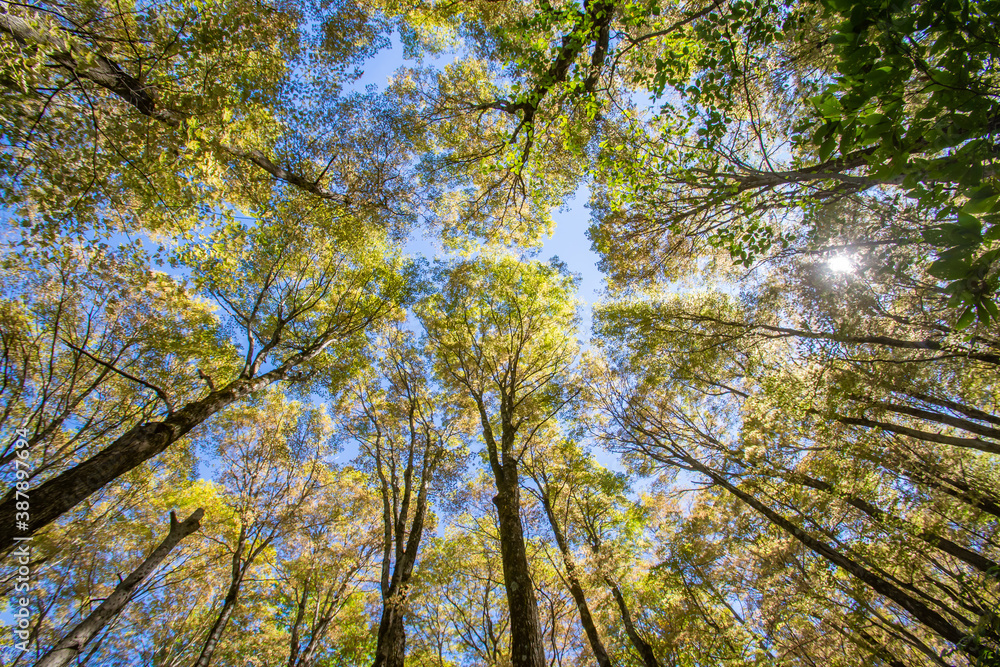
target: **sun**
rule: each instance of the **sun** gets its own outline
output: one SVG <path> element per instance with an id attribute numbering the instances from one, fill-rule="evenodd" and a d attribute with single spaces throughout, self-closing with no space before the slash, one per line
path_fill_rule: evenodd
<path id="1" fill-rule="evenodd" d="M 827 264 L 831 271 L 835 273 L 849 274 L 854 272 L 855 267 L 851 258 L 845 255 L 836 255 L 831 257 L 827 260 Z"/>

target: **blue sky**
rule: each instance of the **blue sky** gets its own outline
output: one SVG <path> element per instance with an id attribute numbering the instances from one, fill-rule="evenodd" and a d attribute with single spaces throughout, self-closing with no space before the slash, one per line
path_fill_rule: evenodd
<path id="1" fill-rule="evenodd" d="M 578 296 L 582 303 L 580 339 L 585 343 L 590 339 L 593 306 L 600 298 L 600 294 L 603 289 L 603 279 L 597 268 L 598 255 L 591 250 L 591 241 L 585 236 L 591 216 L 586 206 L 589 196 L 589 189 L 583 184 L 562 209 L 552 212 L 556 224 L 554 234 L 543 244 L 538 256 L 543 260 L 557 255 L 573 273 L 579 274 L 580 282 Z M 398 36 L 394 34 L 391 48 L 380 52 L 365 65 L 363 76 L 348 88 L 361 92 L 368 86 L 385 87 L 389 79 L 400 67 L 420 65 L 417 61 L 405 59 Z M 418 237 L 411 240 L 406 251 L 416 254 L 431 255 L 435 252 L 433 242 L 425 238 Z M 594 453 L 599 463 L 615 470 L 623 470 L 617 455 L 595 448 Z M 339 454 L 338 461 L 345 462 L 356 456 L 356 450 L 351 448 Z M 432 64 L 443 64 L 451 58 L 447 57 L 431 61 Z"/>
<path id="2" fill-rule="evenodd" d="M 589 197 L 589 189 L 583 184 L 568 202 L 564 210 L 554 212 L 556 227 L 553 236 L 544 243 L 538 257 L 544 260 L 557 255 L 572 272 L 579 274 L 581 278 L 579 297 L 583 303 L 580 337 L 586 342 L 590 336 L 592 305 L 599 300 L 603 284 L 602 276 L 597 269 L 598 256 L 591 250 L 591 243 L 586 234 L 590 216 L 586 204 Z M 395 32 L 392 37 L 392 47 L 380 52 L 365 64 L 363 76 L 347 88 L 361 92 L 371 85 L 383 90 L 392 75 L 402 66 L 418 66 L 421 62 L 403 58 L 404 50 Z M 433 254 L 433 244 L 422 238 L 414 238 L 406 249 L 415 254 L 429 255 Z M 422 63 L 443 64 L 452 60 L 451 55 Z"/>

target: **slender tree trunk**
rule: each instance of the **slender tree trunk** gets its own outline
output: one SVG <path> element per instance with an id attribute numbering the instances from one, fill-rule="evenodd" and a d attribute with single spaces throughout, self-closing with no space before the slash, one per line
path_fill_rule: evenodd
<path id="1" fill-rule="evenodd" d="M 951 496 L 970 506 L 1000 518 L 1000 502 L 990 495 L 973 489 L 967 484 L 959 480 L 943 475 L 931 466 L 919 461 L 896 460 L 893 456 L 893 466 L 897 472 L 915 482 L 929 487 Z"/>
<path id="2" fill-rule="evenodd" d="M 857 344 L 871 344 L 894 348 L 936 351 L 948 351 L 949 347 L 940 341 L 932 339 L 916 340 L 908 340 L 876 335 L 870 336 L 855 336 L 826 332 L 817 332 L 770 325 L 728 321 L 720 318 L 708 316 L 687 317 L 690 321 L 707 321 L 742 330 L 746 333 L 758 330 L 799 338 Z M 969 350 L 962 350 L 961 356 L 1000 366 L 1000 355 Z"/>
<path id="3" fill-rule="evenodd" d="M 541 629 L 533 583 L 530 574 L 520 513 L 519 488 L 516 465 L 513 461 L 506 461 L 501 468 L 502 475 L 497 478 L 498 493 L 493 500 L 498 512 L 501 552 L 505 586 L 510 613 L 511 635 L 511 664 L 515 667 L 546 667 Z"/>
<path id="4" fill-rule="evenodd" d="M 389 586 L 383 589 L 383 608 L 377 637 L 376 656 L 372 667 L 403 667 L 405 659 L 405 606 L 409 585 L 416 560 L 427 510 L 427 479 L 433 468 L 425 465 L 421 476 L 412 525 L 403 550 L 398 556 Z M 388 567 L 388 553 L 384 553 L 383 573 Z M 401 543 L 401 534 L 395 543 Z M 387 540 L 391 531 L 386 531 Z"/>
<path id="5" fill-rule="evenodd" d="M 91 614 L 65 636 L 52 650 L 36 663 L 35 667 L 65 667 L 75 661 L 87 643 L 93 639 L 107 623 L 121 612 L 136 589 L 179 543 L 183 539 L 198 529 L 204 513 L 203 509 L 198 509 L 183 522 L 178 522 L 175 514 L 171 512 L 169 533 L 156 549 L 123 581 L 114 590 Z"/>
<path id="6" fill-rule="evenodd" d="M 906 391 L 908 395 L 921 401 L 947 408 L 960 413 L 977 420 L 1000 425 L 1000 417 L 973 407 L 955 401 L 935 397 L 919 392 L 912 392 Z"/>
<path id="7" fill-rule="evenodd" d="M 220 640 L 232 615 L 235 610 L 243 580 L 250 563 L 243 563 L 242 557 L 245 546 L 245 527 L 241 527 L 238 543 L 232 559 L 231 581 L 221 609 L 207 636 L 200 654 L 192 667 L 208 667 Z"/>
<path id="8" fill-rule="evenodd" d="M 897 604 L 908 612 L 917 620 L 946 640 L 958 646 L 970 656 L 977 657 L 982 652 L 976 645 L 960 645 L 966 634 L 921 601 L 819 540 L 808 534 L 785 517 L 777 513 L 715 472 L 689 456 L 683 455 L 685 462 L 733 494 L 810 549 L 864 582 L 874 590 Z"/>
<path id="9" fill-rule="evenodd" d="M 855 396 L 855 400 L 879 407 L 898 414 L 903 414 L 925 420 L 949 426 L 982 436 L 994 439 L 1000 439 L 1000 428 L 996 428 L 938 412 L 915 407 L 882 401 L 877 401 L 865 396 Z"/>
<path id="10" fill-rule="evenodd" d="M 985 573 L 998 566 L 998 564 L 982 555 L 965 548 L 946 538 L 913 525 L 914 536 L 928 544 L 963 561 Z M 862 499 L 837 493 L 833 486 L 826 482 L 796 472 L 792 480 L 805 486 L 825 492 L 835 496 L 866 514 L 878 523 L 883 524 L 888 520 L 893 520 L 903 523 L 911 523 L 890 516 L 885 512 Z"/>
<path id="11" fill-rule="evenodd" d="M 161 453 L 170 445 L 217 412 L 238 400 L 284 377 L 286 370 L 276 370 L 252 380 L 237 380 L 199 400 L 190 403 L 160 421 L 137 425 L 121 436 L 99 453 L 30 491 L 31 511 L 26 530 L 15 530 L 16 499 L 12 497 L 0 504 L 0 552 L 13 545 L 15 536 L 28 536 L 50 523 L 88 497 L 119 477 Z"/>
<path id="12" fill-rule="evenodd" d="M 311 575 L 306 580 L 303 588 L 301 597 L 296 607 L 296 614 L 293 622 L 291 631 L 288 667 L 295 667 L 299 657 L 300 649 L 300 628 L 304 618 L 308 599 Z"/>
<path id="13" fill-rule="evenodd" d="M 611 578 L 606 576 L 605 581 L 608 585 L 619 609 L 627 633 L 632 644 L 642 659 L 645 667 L 660 667 L 651 645 L 640 635 L 635 627 L 625 600 L 618 585 Z"/>
<path id="14" fill-rule="evenodd" d="M 312 667 L 315 661 L 315 655 L 321 640 L 325 634 L 333 616 L 324 616 L 313 629 L 310 639 L 306 647 L 300 654 L 298 661 L 294 667 Z"/>
<path id="15" fill-rule="evenodd" d="M 576 567 L 567 541 L 556 519 L 548 494 L 542 491 L 542 502 L 552 530 L 563 559 L 567 574 L 566 579 L 580 615 L 580 619 L 597 662 L 600 667 L 611 667 L 611 661 L 601 639 L 587 602 L 586 597 L 576 572 Z"/>
<path id="16" fill-rule="evenodd" d="M 865 647 L 870 650 L 890 667 L 906 667 L 905 663 L 894 657 L 890 651 L 880 642 L 874 637 L 861 628 L 857 628 L 856 632 L 863 641 L 854 641 L 857 645 Z"/>
<path id="17" fill-rule="evenodd" d="M 868 428 L 878 428 L 890 432 L 908 436 L 916 439 L 959 447 L 978 450 L 989 453 L 1000 454 L 1000 443 L 987 441 L 980 438 L 963 438 L 930 432 L 916 429 L 896 424 L 863 418 L 836 416 L 833 418 L 844 424 L 851 425 L 856 425 Z"/>

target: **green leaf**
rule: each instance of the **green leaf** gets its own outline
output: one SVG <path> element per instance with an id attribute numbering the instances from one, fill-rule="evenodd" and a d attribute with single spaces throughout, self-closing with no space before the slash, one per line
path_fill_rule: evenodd
<path id="1" fill-rule="evenodd" d="M 836 145 L 835 137 L 831 137 L 824 141 L 819 150 L 819 158 L 821 162 L 825 162 L 831 155 Z"/>
<path id="2" fill-rule="evenodd" d="M 929 266 L 927 272 L 931 275 L 938 278 L 947 280 L 964 278 L 967 274 L 969 269 L 969 260 L 967 256 L 952 256 L 938 259 Z"/>
<path id="3" fill-rule="evenodd" d="M 970 304 L 963 312 L 957 321 L 955 327 L 958 330 L 963 330 L 969 327 L 976 319 L 976 309 Z"/>
<path id="4" fill-rule="evenodd" d="M 991 194 L 986 196 L 975 198 L 970 198 L 962 207 L 962 211 L 968 214 L 979 214 L 989 212 L 993 210 L 1000 196 L 996 194 Z"/>

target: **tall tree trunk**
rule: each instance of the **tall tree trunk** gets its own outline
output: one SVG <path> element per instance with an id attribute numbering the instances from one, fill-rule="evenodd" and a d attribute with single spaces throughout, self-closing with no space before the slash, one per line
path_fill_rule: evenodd
<path id="1" fill-rule="evenodd" d="M 923 393 L 910 391 L 904 391 L 910 396 L 924 402 L 944 407 L 977 420 L 1000 425 L 1000 417 L 973 407 L 951 400 L 931 396 Z"/>
<path id="2" fill-rule="evenodd" d="M 0 504 L 0 552 L 13 545 L 15 536 L 25 537 L 44 527 L 88 497 L 119 477 L 161 453 L 170 445 L 217 412 L 238 400 L 284 377 L 287 371 L 277 369 L 258 378 L 237 380 L 199 400 L 191 402 L 160 421 L 146 423 L 135 426 L 96 455 L 30 491 L 31 511 L 26 530 L 15 530 L 16 499 L 12 497 Z"/>
<path id="3" fill-rule="evenodd" d="M 981 451 L 988 453 L 1000 454 L 1000 443 L 988 441 L 978 438 L 963 438 L 925 431 L 887 422 L 865 418 L 838 416 L 834 416 L 835 420 L 848 425 L 855 425 L 870 428 L 876 428 L 925 441 Z"/>
<path id="4" fill-rule="evenodd" d="M 944 425 L 950 426 L 982 436 L 994 439 L 1000 439 L 1000 428 L 996 428 L 938 412 L 915 407 L 871 399 L 869 396 L 851 396 L 854 400 L 885 409 L 889 411 L 910 416 Z"/>
<path id="5" fill-rule="evenodd" d="M 990 494 L 974 489 L 964 482 L 941 473 L 932 466 L 920 461 L 893 456 L 889 459 L 892 464 L 891 469 L 914 482 L 933 488 L 970 506 L 1000 518 L 1000 504 L 995 497 Z M 882 464 L 886 461 L 875 461 Z"/>
<path id="6" fill-rule="evenodd" d="M 611 577 L 606 576 L 605 581 L 608 585 L 618 607 L 628 636 L 632 644 L 642 659 L 645 667 L 660 667 L 651 645 L 640 635 L 634 625 L 632 618 L 621 590 Z"/>
<path id="7" fill-rule="evenodd" d="M 290 642 L 288 667 L 295 667 L 298 661 L 300 650 L 300 628 L 304 618 L 309 595 L 309 588 L 312 575 L 306 577 L 301 596 L 296 606 L 296 613 L 292 624 Z"/>
<path id="8" fill-rule="evenodd" d="M 916 526 L 912 526 L 911 522 L 892 517 L 882 510 L 862 499 L 852 496 L 837 493 L 832 484 L 796 472 L 791 480 L 805 486 L 816 489 L 835 496 L 869 516 L 877 523 L 884 524 L 887 520 L 909 524 L 913 527 L 913 535 L 922 541 L 952 556 L 961 560 L 985 573 L 998 567 L 997 563 L 982 555 L 965 548 L 942 536 Z"/>
<path id="9" fill-rule="evenodd" d="M 511 624 L 511 667 L 546 667 L 543 640 L 534 587 L 530 574 L 520 513 L 520 487 L 516 459 L 512 454 L 517 430 L 511 421 L 511 397 L 505 395 L 501 400 L 501 442 L 497 443 L 482 396 L 476 398 L 491 467 L 497 487 L 497 495 L 492 499 L 498 511 L 498 523 L 501 545 L 501 559 Z"/>
<path id="10" fill-rule="evenodd" d="M 498 493 L 493 500 L 498 512 L 501 552 L 504 580 L 510 614 L 511 634 L 511 664 L 515 667 L 546 667 L 543 646 L 543 638 L 537 608 L 537 601 L 530 575 L 520 512 L 519 487 L 516 464 L 508 459 L 502 466 L 501 475 L 496 478 Z"/>
<path id="11" fill-rule="evenodd" d="M 686 318 L 691 321 L 707 321 L 742 330 L 744 334 L 759 330 L 766 332 L 807 339 L 820 340 L 857 344 L 871 344 L 894 348 L 936 351 L 951 351 L 955 347 L 934 339 L 914 340 L 897 339 L 888 336 L 872 335 L 853 336 L 828 332 L 818 332 L 771 325 L 729 321 L 714 316 L 697 316 Z M 961 349 L 962 356 L 1000 366 L 1000 355 L 966 349 Z"/>
<path id="12" fill-rule="evenodd" d="M 568 544 L 555 516 L 548 494 L 544 490 L 541 495 L 543 505 L 562 557 L 567 573 L 566 580 L 580 615 L 580 619 L 597 662 L 600 667 L 611 667 L 611 661 L 601 639 L 589 608 L 586 597 L 576 572 L 576 567 Z"/>
<path id="13" fill-rule="evenodd" d="M 434 467 L 426 464 L 426 457 L 418 492 L 412 525 L 404 549 L 400 552 L 397 547 L 397 557 L 395 567 L 388 587 L 383 589 L 383 608 L 377 637 L 376 656 L 372 667 L 403 667 L 405 658 L 405 605 L 409 586 L 416 560 L 427 510 L 427 479 Z M 388 552 L 384 554 L 383 572 L 388 568 Z M 402 544 L 402 533 L 395 540 L 397 545 Z M 387 540 L 391 531 L 386 531 Z"/>
<path id="14" fill-rule="evenodd" d="M 404 623 L 407 593 L 422 529 L 425 506 L 424 502 L 418 502 L 417 515 L 414 520 L 414 526 L 411 530 L 406 549 L 396 563 L 388 589 L 383 594 L 383 606 L 377 638 L 376 653 L 373 667 L 403 667 L 405 656 L 405 627 Z"/>
<path id="15" fill-rule="evenodd" d="M 243 561 L 242 557 L 245 547 L 246 527 L 242 526 L 232 561 L 231 580 L 221 609 L 207 636 L 200 654 L 191 667 L 208 667 L 220 640 L 232 615 L 235 610 L 241 588 L 249 563 Z"/>
<path id="16" fill-rule="evenodd" d="M 971 644 L 960 644 L 967 635 L 924 603 L 838 551 L 807 533 L 787 519 L 737 487 L 722 476 L 688 455 L 683 455 L 684 461 L 695 470 L 705 475 L 740 499 L 814 552 L 861 580 L 878 593 L 890 599 L 908 612 L 917 620 L 971 656 L 976 657 L 982 653 L 979 647 Z"/>
<path id="17" fill-rule="evenodd" d="M 200 527 L 200 521 L 204 514 L 204 510 L 199 508 L 183 522 L 178 522 L 175 514 L 171 511 L 169 534 L 154 550 L 91 614 L 72 630 L 48 653 L 36 663 L 35 667 L 64 667 L 75 661 L 87 643 L 93 639 L 107 623 L 121 612 L 136 589 L 181 541 Z"/>
<path id="18" fill-rule="evenodd" d="M 309 641 L 306 647 L 301 653 L 295 667 L 311 667 L 314 663 L 317 650 L 320 645 L 322 638 L 325 634 L 329 625 L 332 620 L 332 615 L 322 617 L 314 627 Z"/>
<path id="19" fill-rule="evenodd" d="M 391 597 L 384 602 L 378 633 L 376 655 L 373 667 L 403 667 L 405 659 L 405 643 L 404 606 L 405 600 L 401 597 L 395 598 Z"/>

